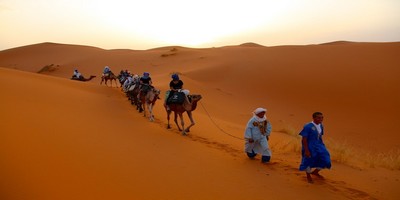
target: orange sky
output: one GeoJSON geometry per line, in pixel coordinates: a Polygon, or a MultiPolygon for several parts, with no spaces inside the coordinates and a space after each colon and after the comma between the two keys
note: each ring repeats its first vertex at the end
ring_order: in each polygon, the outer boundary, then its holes
{"type": "Polygon", "coordinates": [[[325,0],[321,1],[305,0],[284,0],[280,1],[264,0],[235,1],[221,0],[217,1],[205,0],[201,1],[183,0],[172,0],[168,1],[158,0],[116,0],[112,1],[96,0],[37,0],[33,1],[21,0],[1,0],[0,5],[0,50],[36,43],[49,42],[89,45],[109,49],[117,48],[140,49],[146,49],[171,45],[178,45],[190,47],[204,47],[232,45],[248,42],[253,42],[268,46],[291,44],[306,44],[321,43],[340,40],[380,42],[400,41],[400,0],[372,0],[368,1],[360,0],[347,1],[343,0],[325,0]]]}

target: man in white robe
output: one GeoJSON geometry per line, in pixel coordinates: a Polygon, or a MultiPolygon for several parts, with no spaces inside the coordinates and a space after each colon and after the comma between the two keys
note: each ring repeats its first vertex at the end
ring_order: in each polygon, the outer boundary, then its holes
{"type": "Polygon", "coordinates": [[[268,138],[271,132],[272,127],[270,123],[267,119],[265,114],[267,110],[264,108],[257,108],[253,113],[253,117],[249,120],[246,127],[244,136],[245,140],[245,151],[249,158],[254,158],[258,154],[262,155],[261,161],[264,163],[268,163],[270,160],[272,154],[268,143],[268,138]]]}

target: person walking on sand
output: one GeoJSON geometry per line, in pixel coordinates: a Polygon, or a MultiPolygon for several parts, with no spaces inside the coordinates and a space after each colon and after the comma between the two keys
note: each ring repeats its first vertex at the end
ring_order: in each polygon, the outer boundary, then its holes
{"type": "Polygon", "coordinates": [[[266,108],[257,108],[253,113],[253,117],[249,120],[246,127],[244,136],[245,140],[245,151],[248,157],[252,159],[258,154],[262,154],[261,161],[263,163],[268,163],[271,158],[271,151],[268,142],[272,127],[270,123],[266,117],[266,108]]]}
{"type": "Polygon", "coordinates": [[[331,162],[330,155],[321,137],[324,135],[324,128],[322,124],[323,118],[323,114],[320,112],[315,112],[312,116],[313,120],[312,122],[305,124],[301,132],[298,134],[302,136],[302,156],[301,163],[299,169],[301,171],[306,171],[306,174],[308,182],[311,183],[313,182],[311,175],[314,175],[318,177],[323,177],[319,173],[323,168],[331,169],[331,162]],[[312,168],[316,168],[313,170],[312,172],[312,168]]]}

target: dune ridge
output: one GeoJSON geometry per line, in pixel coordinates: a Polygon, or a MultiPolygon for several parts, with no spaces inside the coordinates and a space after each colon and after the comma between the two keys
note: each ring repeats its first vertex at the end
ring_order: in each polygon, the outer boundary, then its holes
{"type": "Polygon", "coordinates": [[[271,198],[286,199],[295,197],[277,187],[284,185],[308,198],[317,199],[319,194],[327,195],[327,199],[347,198],[354,199],[372,198],[389,199],[400,196],[395,189],[399,182],[398,159],[398,116],[400,97],[399,60],[396,52],[400,51],[400,43],[372,43],[334,42],[328,45],[260,47],[254,48],[254,43],[216,48],[193,49],[175,46],[140,51],[134,50],[107,50],[86,46],[45,43],[0,51],[0,72],[3,76],[1,85],[3,93],[1,126],[6,128],[8,145],[2,147],[3,154],[11,164],[3,167],[8,179],[15,185],[5,187],[13,190],[4,193],[15,198],[19,189],[28,189],[26,195],[54,197],[56,193],[48,193],[52,189],[68,194],[67,190],[50,185],[50,181],[65,181],[64,186],[70,187],[74,181],[81,180],[89,186],[87,193],[74,187],[74,193],[67,195],[92,195],[97,192],[104,195],[97,198],[110,197],[118,192],[117,199],[127,199],[133,196],[145,199],[184,199],[194,194],[200,199],[216,199],[214,197],[241,199],[246,197],[245,192],[255,193],[260,189],[279,192],[271,198]],[[84,76],[99,75],[106,64],[115,72],[126,69],[134,73],[150,72],[155,86],[163,91],[167,90],[171,72],[178,72],[191,92],[202,94],[203,98],[194,114],[196,123],[188,137],[174,137],[172,133],[179,133],[176,129],[166,130],[165,112],[161,100],[155,106],[156,123],[150,123],[131,107],[120,90],[99,85],[99,77],[85,83],[69,81],[73,69],[78,68],[84,76]],[[335,168],[326,172],[326,180],[318,182],[316,190],[305,185],[303,175],[296,170],[299,160],[299,138],[295,136],[303,124],[311,120],[310,116],[316,109],[325,113],[326,140],[334,152],[335,168]],[[243,129],[253,110],[258,106],[266,107],[274,130],[271,140],[276,166],[263,166],[258,163],[249,162],[242,153],[242,139],[243,129]],[[130,168],[146,171],[153,169],[153,165],[165,166],[164,174],[147,175],[154,180],[161,176],[170,184],[185,187],[182,182],[192,182],[186,192],[163,185],[157,181],[145,181],[145,185],[155,184],[161,188],[161,195],[153,198],[143,193],[131,193],[138,190],[151,191],[148,187],[128,179],[134,177],[147,178],[137,172],[128,172],[130,168]],[[391,154],[393,171],[381,168],[383,163],[365,163],[365,157],[356,158],[355,154],[361,155],[366,152],[372,157],[366,160],[378,159],[377,155],[391,154]],[[242,191],[234,191],[249,179],[242,173],[248,170],[255,170],[250,176],[263,176],[254,179],[260,186],[242,191]],[[189,163],[191,169],[206,176],[195,175],[193,180],[186,179],[183,174],[191,172],[184,165],[172,166],[171,159],[177,163],[189,163]],[[56,167],[47,173],[38,164],[26,169],[22,167],[24,162],[32,163],[27,154],[39,160],[43,168],[56,167]],[[49,162],[54,159],[63,164],[63,160],[48,152],[55,149],[65,157],[72,168],[49,162]],[[137,152],[144,148],[151,151],[152,156],[165,146],[161,159],[150,158],[137,152]],[[58,66],[56,70],[36,74],[43,66],[51,65],[58,66]],[[191,159],[192,154],[202,158],[206,172],[197,167],[203,164],[191,159]],[[41,180],[43,188],[34,187],[28,178],[41,180]],[[105,179],[123,187],[119,188],[104,183],[105,179]],[[37,152],[26,153],[27,147],[33,147],[37,152]],[[197,186],[210,185],[201,191],[196,191],[197,186]],[[73,149],[85,151],[82,158],[73,149]],[[27,157],[13,158],[10,152],[27,157]],[[178,150],[182,142],[190,144],[182,146],[185,151],[178,150]],[[100,151],[104,156],[91,158],[100,151]],[[111,124],[114,128],[104,128],[103,124],[111,124]],[[68,171],[64,176],[56,175],[64,170],[68,171]],[[276,187],[262,188],[278,182],[276,187]],[[27,135],[30,140],[17,140],[27,135]],[[26,123],[27,127],[19,127],[18,123],[26,123]],[[219,182],[206,174],[218,177],[219,182]],[[45,178],[39,177],[38,173],[46,174],[45,178]],[[140,159],[148,161],[139,161],[139,167],[134,164],[140,159]],[[100,193],[100,188],[111,188],[100,193]],[[118,175],[115,179],[106,174],[118,175]],[[92,167],[98,172],[88,172],[92,167]],[[118,170],[128,175],[117,174],[118,170]],[[172,181],[173,177],[178,177],[178,181],[172,181]],[[229,163],[230,169],[222,164],[229,163]],[[50,145],[52,141],[60,146],[50,145]],[[75,173],[83,175],[81,179],[75,173]],[[27,177],[20,176],[29,173],[27,177]]]}

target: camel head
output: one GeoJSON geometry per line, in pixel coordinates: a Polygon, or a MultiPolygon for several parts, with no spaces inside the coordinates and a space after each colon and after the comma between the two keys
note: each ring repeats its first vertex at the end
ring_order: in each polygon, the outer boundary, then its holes
{"type": "Polygon", "coordinates": [[[159,99],[160,99],[159,94],[160,96],[161,91],[158,89],[153,89],[153,92],[156,98],[159,99]]]}
{"type": "Polygon", "coordinates": [[[160,95],[160,93],[161,93],[159,89],[154,89],[153,91],[155,95],[160,95]]]}
{"type": "Polygon", "coordinates": [[[193,94],[189,95],[191,96],[192,103],[194,101],[198,101],[202,99],[202,96],[199,94],[193,94]]]}

